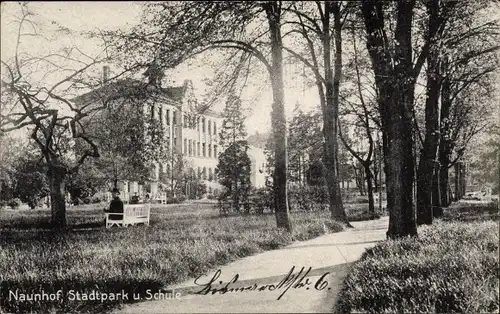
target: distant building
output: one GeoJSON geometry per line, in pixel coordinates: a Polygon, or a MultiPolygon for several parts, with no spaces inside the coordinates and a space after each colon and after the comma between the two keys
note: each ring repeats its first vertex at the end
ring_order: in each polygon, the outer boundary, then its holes
{"type": "MultiPolygon", "coordinates": [[[[140,81],[130,80],[106,83],[99,89],[75,98],[76,103],[87,103],[93,100],[97,94],[110,93],[124,93],[133,89],[155,88],[159,89],[160,101],[155,102],[154,106],[144,105],[144,114],[160,121],[165,132],[165,144],[171,154],[181,153],[185,163],[191,170],[194,176],[202,180],[206,184],[208,194],[218,192],[222,187],[217,181],[215,173],[221,148],[219,144],[219,136],[223,118],[216,112],[209,109],[201,110],[194,93],[192,82],[188,79],[180,86],[161,87],[148,85],[140,81]]],[[[265,159],[263,150],[255,147],[249,151],[252,162],[252,185],[259,187],[264,185],[263,175],[265,159]]],[[[154,175],[151,179],[149,192],[153,195],[159,194],[159,180],[162,173],[168,176],[172,174],[174,157],[171,162],[154,165],[154,175]]],[[[144,188],[136,182],[120,182],[120,188],[125,194],[125,199],[136,194],[144,194],[144,188]]],[[[105,79],[108,70],[105,66],[104,71],[105,79]]]]}

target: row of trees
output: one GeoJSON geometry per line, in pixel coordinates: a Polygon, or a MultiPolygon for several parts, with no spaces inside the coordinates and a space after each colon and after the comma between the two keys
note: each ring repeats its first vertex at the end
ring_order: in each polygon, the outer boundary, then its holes
{"type": "MultiPolygon", "coordinates": [[[[288,202],[288,147],[283,68],[284,58],[291,58],[304,65],[307,70],[306,78],[317,90],[322,122],[321,160],[324,165],[330,211],[333,219],[347,222],[340,189],[339,139],[359,162],[365,166],[365,177],[372,178],[370,170],[376,150],[373,131],[380,128],[388,208],[390,216],[388,236],[397,237],[417,234],[416,223],[432,223],[433,207],[439,199],[442,206],[448,205],[448,193],[442,190],[447,185],[448,169],[464,152],[467,144],[487,123],[489,97],[493,84],[490,74],[497,68],[498,22],[485,13],[492,4],[488,1],[465,2],[434,0],[404,0],[396,2],[376,1],[325,1],[297,2],[275,1],[211,2],[169,2],[145,4],[142,23],[130,31],[106,33],[105,42],[127,73],[148,67],[161,77],[163,70],[174,67],[194,56],[216,50],[227,52],[225,63],[234,65],[230,77],[218,87],[220,94],[245,84],[249,72],[267,74],[264,78],[272,92],[272,120],[274,161],[273,178],[275,212],[278,227],[292,230],[288,202]],[[346,136],[349,123],[365,131],[367,152],[362,154],[350,145],[346,136]],[[417,214],[414,205],[413,190],[415,179],[417,183],[417,214]],[[341,121],[340,116],[346,109],[351,117],[341,121]],[[425,86],[424,94],[420,93],[419,86],[425,86]]],[[[24,63],[17,62],[20,54],[12,63],[2,62],[8,73],[8,80],[2,80],[10,92],[12,103],[19,104],[22,109],[17,116],[3,115],[2,131],[33,125],[32,133],[49,165],[49,176],[52,180],[51,195],[58,205],[57,193],[67,172],[76,172],[88,156],[100,156],[97,146],[86,135],[79,121],[103,106],[75,108],[64,96],[55,93],[56,88],[66,82],[80,83],[85,80],[81,76],[99,60],[94,59],[55,86],[36,90],[19,71],[24,63]],[[83,142],[83,153],[70,168],[53,149],[54,137],[69,131],[73,140],[83,142]],[[59,111],[45,108],[49,100],[61,102],[70,108],[74,115],[61,117],[59,111]]]]}

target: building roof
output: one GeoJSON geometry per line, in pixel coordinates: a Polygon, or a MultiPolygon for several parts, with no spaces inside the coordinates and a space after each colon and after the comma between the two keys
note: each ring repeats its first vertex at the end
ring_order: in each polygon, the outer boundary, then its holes
{"type": "Polygon", "coordinates": [[[170,104],[171,104],[179,108],[181,107],[182,101],[186,93],[186,86],[182,86],[159,88],[145,82],[133,79],[123,79],[104,84],[100,87],[72,99],[72,101],[78,105],[84,105],[90,103],[103,103],[128,97],[137,100],[145,100],[143,99],[158,97],[161,101],[170,100],[170,104]]]}
{"type": "Polygon", "coordinates": [[[186,93],[187,87],[184,83],[184,85],[175,87],[170,87],[162,88],[162,91],[169,97],[177,101],[181,102],[185,95],[186,93]]]}
{"type": "MultiPolygon", "coordinates": [[[[158,88],[152,85],[142,81],[134,79],[123,79],[104,84],[98,88],[74,98],[70,100],[78,106],[82,106],[91,103],[97,103],[102,104],[127,97],[138,100],[143,100],[149,97],[157,97],[162,101],[174,106],[181,110],[183,100],[187,93],[188,87],[192,82],[186,80],[182,86],[171,86],[158,88]]],[[[220,118],[221,114],[205,106],[201,105],[196,109],[203,115],[220,118]]]]}

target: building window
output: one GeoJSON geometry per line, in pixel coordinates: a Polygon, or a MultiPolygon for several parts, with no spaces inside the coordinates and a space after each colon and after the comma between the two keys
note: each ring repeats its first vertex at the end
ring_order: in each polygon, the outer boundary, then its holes
{"type": "Polygon", "coordinates": [[[202,143],[202,153],[203,157],[206,157],[206,144],[204,143],[202,143]]]}
{"type": "Polygon", "coordinates": [[[164,125],[163,114],[163,108],[160,107],[159,110],[159,118],[160,124],[163,128],[164,125]]]}
{"type": "Polygon", "coordinates": [[[197,155],[199,158],[201,153],[200,152],[200,142],[197,142],[197,155]]]}
{"type": "Polygon", "coordinates": [[[201,169],[199,166],[198,168],[197,171],[198,169],[197,174],[198,174],[197,178],[200,179],[201,179],[201,169]]]}
{"type": "Polygon", "coordinates": [[[214,145],[214,158],[217,158],[218,157],[217,152],[217,145],[214,145]]]}
{"type": "Polygon", "coordinates": [[[216,135],[217,134],[216,129],[217,131],[216,121],[214,121],[213,124],[213,134],[216,135]]]}
{"type": "Polygon", "coordinates": [[[212,145],[208,144],[208,156],[210,159],[212,151],[211,146],[212,145]]]}
{"type": "Polygon", "coordinates": [[[208,180],[211,181],[213,180],[213,177],[212,168],[209,168],[208,175],[208,180]]]}
{"type": "Polygon", "coordinates": [[[202,121],[202,132],[205,133],[206,132],[205,123],[205,119],[203,116],[202,121]]]}
{"type": "Polygon", "coordinates": [[[192,156],[192,140],[189,140],[188,145],[189,146],[188,149],[189,156],[192,156]]]}
{"type": "Polygon", "coordinates": [[[207,179],[207,172],[206,167],[203,167],[203,171],[202,175],[203,175],[202,179],[205,180],[207,179]]]}
{"type": "Polygon", "coordinates": [[[208,134],[211,134],[211,120],[208,120],[208,134]]]}
{"type": "Polygon", "coordinates": [[[188,140],[184,139],[184,153],[186,156],[187,152],[187,141],[188,140]]]}
{"type": "Polygon", "coordinates": [[[166,124],[169,125],[170,125],[170,111],[168,108],[166,111],[166,124]]]}
{"type": "Polygon", "coordinates": [[[176,115],[177,117],[176,112],[177,111],[173,111],[172,115],[173,113],[173,119],[172,124],[175,125],[177,124],[176,115]]]}

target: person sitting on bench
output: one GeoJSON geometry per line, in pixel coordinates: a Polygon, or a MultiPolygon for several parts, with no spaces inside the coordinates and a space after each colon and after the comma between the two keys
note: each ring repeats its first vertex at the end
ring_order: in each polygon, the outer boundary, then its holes
{"type": "MultiPolygon", "coordinates": [[[[108,210],[105,210],[105,212],[112,213],[119,213],[123,214],[124,210],[124,206],[122,201],[119,196],[120,192],[119,189],[115,188],[112,190],[112,194],[113,198],[111,202],[108,210]]],[[[123,215],[109,215],[109,219],[112,220],[119,220],[123,219],[123,215]]]]}

